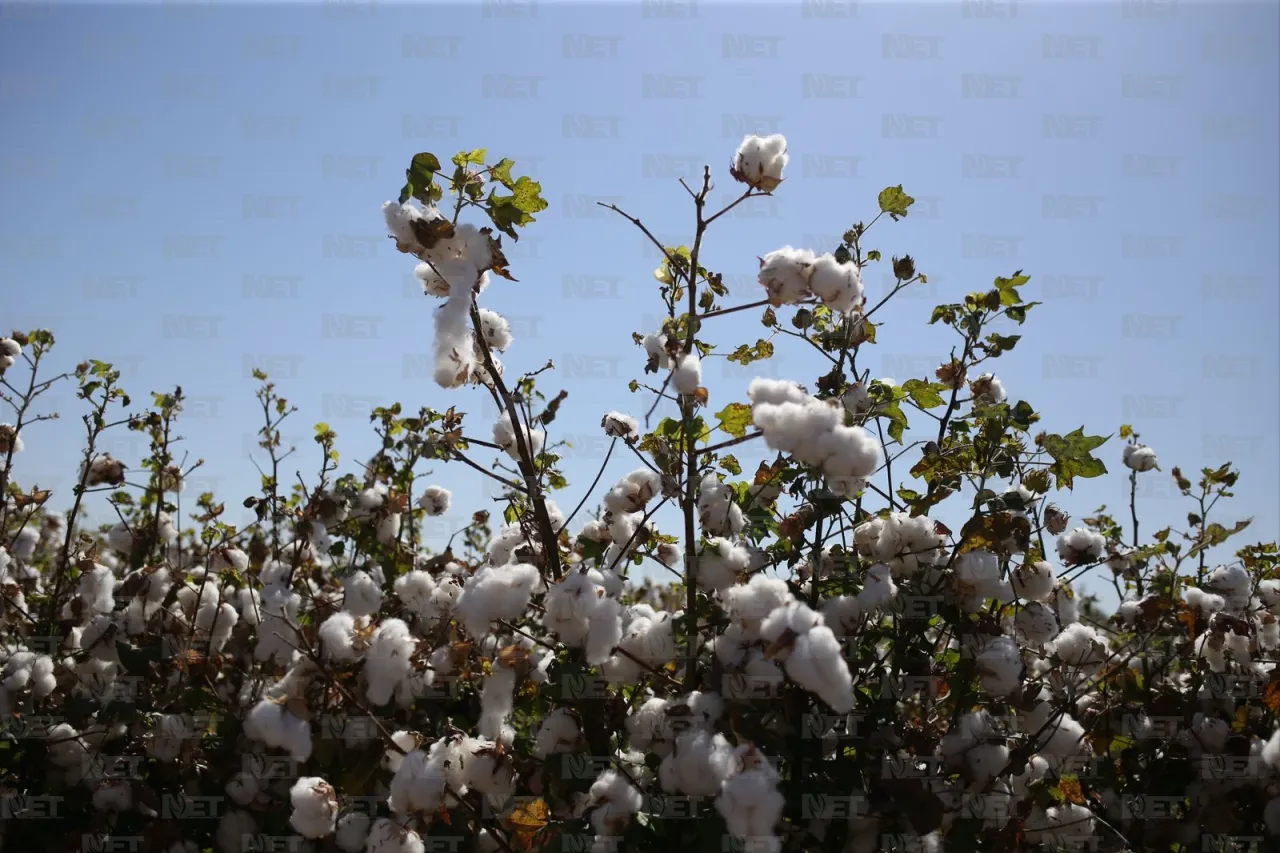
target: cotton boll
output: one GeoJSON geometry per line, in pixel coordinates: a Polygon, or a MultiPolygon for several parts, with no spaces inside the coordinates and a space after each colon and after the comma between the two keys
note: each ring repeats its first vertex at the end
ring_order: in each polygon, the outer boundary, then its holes
{"type": "Polygon", "coordinates": [[[810,269],[810,289],[832,311],[844,314],[859,310],[863,305],[864,294],[863,285],[858,265],[851,260],[842,264],[831,254],[824,254],[814,260],[810,269]]]}
{"type": "Polygon", "coordinates": [[[513,340],[508,321],[499,314],[489,309],[482,308],[478,310],[481,327],[485,341],[491,349],[501,352],[505,352],[513,342],[513,340]]]}
{"type": "Polygon", "coordinates": [[[1040,645],[1051,642],[1058,634],[1059,630],[1056,616],[1051,608],[1037,601],[1033,601],[1022,606],[1015,618],[1015,626],[1019,633],[1026,638],[1028,642],[1034,645],[1040,645]]]}
{"type": "Polygon", "coordinates": [[[1077,528],[1057,538],[1057,545],[1058,554],[1064,562],[1070,565],[1082,565],[1096,563],[1101,559],[1106,543],[1104,537],[1094,531],[1084,528],[1077,528]]]}
{"type": "Polygon", "coordinates": [[[976,402],[991,405],[1003,403],[1008,398],[1002,382],[991,373],[984,373],[970,383],[970,389],[976,402]]]}
{"type": "Polygon", "coordinates": [[[367,683],[366,696],[374,706],[386,705],[390,700],[397,685],[410,674],[412,667],[411,657],[416,649],[416,641],[407,625],[400,619],[387,619],[382,621],[366,654],[364,672],[367,683]]]}
{"type": "Polygon", "coordinates": [[[748,398],[753,406],[759,404],[779,405],[786,402],[802,404],[808,399],[808,395],[800,386],[793,382],[785,380],[779,380],[759,377],[752,380],[748,389],[748,398]]]}
{"type": "Polygon", "coordinates": [[[425,845],[418,833],[398,823],[386,818],[376,818],[366,840],[365,853],[425,853],[425,845]]]}
{"type": "Polygon", "coordinates": [[[324,837],[334,832],[338,810],[337,796],[332,786],[319,777],[303,777],[298,779],[290,790],[290,798],[293,810],[290,819],[290,825],[304,837],[314,839],[324,837]]]}
{"type": "Polygon", "coordinates": [[[336,823],[335,844],[345,853],[361,853],[365,848],[366,840],[369,835],[372,821],[370,815],[363,811],[348,811],[340,816],[336,823]]]}
{"type": "Polygon", "coordinates": [[[1001,636],[992,639],[977,657],[977,667],[984,690],[996,697],[1006,697],[1019,688],[1024,676],[1024,664],[1020,651],[1015,643],[1007,637],[1001,636]]]}
{"type": "Polygon", "coordinates": [[[379,586],[366,571],[355,571],[343,580],[343,610],[355,617],[363,617],[372,615],[380,609],[382,601],[382,592],[379,586]]]}
{"type": "Polygon", "coordinates": [[[748,583],[738,585],[726,591],[723,597],[725,607],[731,616],[742,624],[745,638],[749,640],[759,639],[762,623],[769,615],[790,600],[791,596],[785,581],[760,574],[752,575],[748,583]]]}
{"type": "Polygon", "coordinates": [[[696,575],[696,583],[701,589],[722,592],[736,584],[738,575],[749,569],[750,555],[746,548],[729,540],[717,537],[708,540],[699,554],[696,575]]]}
{"type": "Polygon", "coordinates": [[[587,802],[591,807],[591,824],[597,836],[613,836],[621,832],[641,808],[644,802],[644,796],[624,775],[613,769],[607,769],[600,774],[589,790],[587,802]]]}
{"type": "Polygon", "coordinates": [[[310,725],[307,721],[293,715],[283,705],[264,698],[253,708],[245,719],[244,726],[245,736],[260,741],[273,748],[288,749],[295,761],[304,762],[309,759],[313,746],[310,725]]]}
{"type": "Polygon", "coordinates": [[[500,665],[495,665],[485,679],[481,692],[481,715],[477,725],[477,730],[481,736],[493,740],[501,740],[507,719],[512,712],[514,700],[514,693],[517,683],[516,671],[500,665]]]}
{"type": "Polygon", "coordinates": [[[433,594],[436,588],[436,583],[430,574],[422,570],[414,569],[398,577],[394,584],[394,592],[411,612],[419,616],[427,616],[433,614],[433,594]]]}
{"type": "Polygon", "coordinates": [[[874,612],[886,606],[897,595],[898,587],[894,584],[890,567],[884,564],[875,564],[868,569],[865,576],[863,589],[858,594],[859,609],[864,613],[874,612]]]}
{"type": "Polygon", "coordinates": [[[1013,592],[1019,599],[1038,602],[1047,602],[1052,596],[1056,582],[1052,566],[1047,561],[1038,561],[1015,568],[1011,573],[1010,580],[1013,592]]]}
{"type": "Polygon", "coordinates": [[[230,780],[225,787],[228,796],[238,805],[247,806],[255,800],[260,790],[260,781],[251,774],[241,771],[230,780]]]}
{"type": "Polygon", "coordinates": [[[425,510],[427,516],[435,517],[440,516],[447,512],[451,503],[451,493],[442,487],[433,485],[428,487],[418,501],[418,505],[425,510]]]}
{"type": "Polygon", "coordinates": [[[356,617],[349,612],[344,611],[333,614],[322,623],[318,632],[323,659],[341,662],[350,662],[360,659],[360,653],[355,649],[356,631],[356,617]]]}
{"type": "Polygon", "coordinates": [[[1209,575],[1204,584],[1206,588],[1222,596],[1228,609],[1236,611],[1246,608],[1252,593],[1253,581],[1248,572],[1240,565],[1218,566],[1209,575]]]}
{"type": "MultiPolygon", "coordinates": [[[[493,427],[493,433],[494,443],[498,444],[512,458],[519,461],[520,457],[519,443],[508,413],[504,412],[493,427]]],[[[537,429],[531,430],[521,424],[521,432],[525,448],[535,457],[542,452],[545,439],[545,432],[537,429]]]]}
{"type": "Polygon", "coordinates": [[[455,615],[461,622],[468,635],[477,639],[484,636],[493,620],[506,620],[518,618],[527,607],[535,585],[540,579],[539,571],[534,565],[518,563],[499,566],[485,566],[468,579],[454,609],[455,615]]]}
{"type": "Polygon", "coordinates": [[[981,609],[985,600],[993,598],[1004,603],[1012,599],[1012,591],[1009,583],[1001,579],[999,557],[988,551],[970,551],[960,556],[955,562],[956,589],[961,599],[961,605],[966,612],[976,612],[981,609]]]}
{"type": "Polygon", "coordinates": [[[658,369],[668,369],[670,365],[670,357],[666,350],[667,338],[665,334],[647,334],[642,340],[642,344],[650,358],[656,358],[658,369]]]}
{"type": "Polygon", "coordinates": [[[697,352],[693,351],[682,355],[679,360],[673,373],[673,383],[678,392],[683,395],[693,395],[701,384],[701,373],[700,360],[697,352]]]}
{"type": "Polygon", "coordinates": [[[639,438],[639,425],[636,419],[620,412],[613,411],[605,414],[602,420],[601,425],[607,435],[628,440],[639,438]]]}
{"type": "Polygon", "coordinates": [[[12,367],[16,360],[22,353],[22,345],[11,338],[0,338],[0,372],[12,367]]]}
{"type": "Polygon", "coordinates": [[[816,695],[829,705],[838,713],[845,713],[851,710],[853,702],[852,679],[839,642],[830,629],[823,625],[818,625],[798,637],[791,653],[784,662],[785,673],[798,684],[816,695]]]}
{"type": "Polygon", "coordinates": [[[1136,444],[1125,444],[1123,451],[1123,462],[1125,466],[1136,472],[1145,472],[1158,468],[1158,459],[1154,450],[1144,445],[1136,444]]]}
{"type": "Polygon", "coordinates": [[[606,597],[598,599],[598,603],[592,612],[585,646],[587,665],[596,666],[605,663],[622,639],[621,605],[615,599],[606,597]]]}
{"type": "Polygon", "coordinates": [[[91,570],[82,572],[79,579],[79,596],[92,614],[109,614],[114,610],[114,594],[115,578],[110,568],[96,563],[91,570]]]}
{"type": "Polygon", "coordinates": [[[783,180],[783,172],[788,161],[786,138],[779,133],[767,136],[747,135],[737,150],[730,173],[734,179],[760,192],[769,193],[778,187],[783,180]]]}
{"type": "Polygon", "coordinates": [[[770,304],[776,307],[786,304],[798,303],[811,295],[809,284],[809,272],[816,259],[814,253],[808,250],[796,249],[788,245],[764,256],[761,261],[758,277],[759,282],[766,290],[770,304]]]}
{"type": "Polygon", "coordinates": [[[771,837],[785,807],[785,800],[776,787],[776,774],[765,764],[737,773],[725,782],[715,803],[716,808],[724,818],[728,832],[735,837],[755,842],[771,837]]]}
{"type": "Polygon", "coordinates": [[[672,753],[664,758],[659,768],[659,778],[662,789],[668,793],[677,793],[701,797],[709,797],[717,794],[725,779],[729,777],[735,768],[736,760],[731,746],[722,734],[703,731],[691,731],[677,737],[672,753]]]}
{"type": "Polygon", "coordinates": [[[575,710],[562,708],[554,711],[544,718],[536,734],[536,757],[543,758],[552,754],[578,751],[583,743],[581,720],[575,710]]]}
{"type": "Polygon", "coordinates": [[[1106,644],[1092,627],[1077,622],[1065,627],[1054,641],[1054,652],[1068,667],[1100,667],[1107,659],[1106,644]]]}

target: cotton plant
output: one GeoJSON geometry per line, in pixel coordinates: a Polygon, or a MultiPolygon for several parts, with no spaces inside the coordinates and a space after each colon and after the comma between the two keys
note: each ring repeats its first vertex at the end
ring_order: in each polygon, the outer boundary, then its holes
{"type": "MultiPolygon", "coordinates": [[[[16,332],[0,341],[0,365],[17,404],[0,432],[0,706],[18,773],[0,774],[15,808],[46,792],[80,805],[57,821],[23,821],[34,850],[123,825],[175,851],[239,850],[246,836],[286,839],[296,850],[420,853],[453,836],[482,851],[549,850],[562,839],[595,851],[725,847],[774,853],[803,847],[873,853],[886,838],[911,836],[923,848],[1165,850],[1196,842],[1203,826],[1242,836],[1280,832],[1279,579],[1275,546],[1220,547],[1246,527],[1223,514],[1238,471],[1208,468],[1196,484],[1174,467],[1168,475],[1191,503],[1187,530],[1138,530],[1137,476],[1164,476],[1153,451],[1122,426],[1130,506],[1117,516],[1073,501],[1072,484],[1104,472],[1100,436],[1052,433],[995,363],[1019,340],[991,323],[1027,320],[1021,272],[929,315],[937,331],[962,337],[951,362],[929,376],[870,379],[867,346],[895,334],[864,286],[882,257],[872,241],[913,204],[901,186],[884,189],[873,222],[854,222],[835,247],[758,246],[760,294],[731,294],[709,262],[709,181],[687,187],[701,206],[691,245],[669,248],[655,276],[667,320],[634,336],[656,381],[635,380],[628,403],[601,391],[598,437],[610,448],[586,493],[575,493],[558,464],[576,391],[548,400],[522,359],[505,312],[512,275],[501,245],[545,208],[540,185],[477,149],[444,166],[427,152],[413,158],[400,199],[384,206],[383,225],[422,283],[435,363],[427,394],[442,407],[377,409],[378,451],[350,467],[326,424],[314,434],[323,458],[318,478],[292,477],[275,432],[291,408],[262,376],[261,491],[247,500],[191,495],[192,466],[172,437],[180,390],[135,417],[111,365],[87,361],[58,381],[77,381],[88,445],[66,462],[87,494],[99,491],[113,513],[100,521],[25,479],[21,441],[37,426],[17,375],[47,358],[52,336],[16,332]],[[1189,761],[1198,769],[1184,817],[1152,830],[1122,808],[1154,778],[1185,778],[1189,761]],[[164,821],[154,804],[176,790],[225,797],[216,821],[164,821]],[[817,358],[786,378],[752,365],[792,337],[817,358]],[[756,343],[722,345],[720,315],[752,310],[767,330],[756,343]],[[115,459],[105,438],[130,425],[152,438],[151,454],[115,459]],[[495,484],[495,503],[469,507],[452,471],[495,484]],[[728,356],[761,377],[720,384],[706,360],[728,356]],[[1120,601],[1110,618],[1091,594],[1090,571],[1113,579],[1120,601]],[[886,766],[908,769],[928,784],[929,806],[920,808],[886,766]],[[98,756],[137,758],[137,779],[104,778],[98,756]],[[482,420],[460,411],[473,392],[498,406],[482,420]],[[668,804],[699,801],[699,821],[672,821],[668,804]],[[442,517],[467,521],[445,543],[432,539],[442,517]],[[857,808],[813,813],[832,792],[857,808]]],[[[746,137],[729,165],[739,202],[787,190],[788,140],[777,135],[746,137]]],[[[905,256],[891,259],[891,296],[926,279],[905,256]]]]}

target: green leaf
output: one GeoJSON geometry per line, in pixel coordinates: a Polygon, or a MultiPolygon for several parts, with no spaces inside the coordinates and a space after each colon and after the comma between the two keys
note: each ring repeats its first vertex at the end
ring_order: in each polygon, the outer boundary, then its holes
{"type": "Polygon", "coordinates": [[[939,392],[947,390],[947,386],[941,383],[933,383],[918,379],[911,379],[904,382],[901,387],[918,407],[926,409],[942,406],[946,403],[939,392]]]}
{"type": "Polygon", "coordinates": [[[756,361],[767,359],[774,355],[774,347],[771,341],[759,339],[753,346],[741,345],[731,354],[727,357],[728,361],[746,365],[756,361]]]}
{"type": "Polygon", "coordinates": [[[482,148],[471,151],[461,151],[452,158],[452,162],[459,167],[464,167],[468,165],[483,165],[487,154],[487,149],[482,148]]]}
{"type": "Polygon", "coordinates": [[[514,161],[504,158],[490,168],[490,174],[493,179],[510,190],[514,184],[514,180],[511,175],[511,168],[515,165],[514,161]]]}
{"type": "Polygon", "coordinates": [[[719,460],[720,467],[729,473],[735,476],[741,474],[741,467],[735,456],[731,455],[727,455],[719,460]]]}
{"type": "Polygon", "coordinates": [[[900,217],[905,217],[910,206],[914,203],[915,199],[905,193],[901,184],[893,187],[889,187],[880,192],[878,200],[881,211],[890,215],[895,221],[900,217]]]}
{"type": "Polygon", "coordinates": [[[715,415],[720,421],[719,428],[737,439],[746,435],[748,427],[752,424],[752,410],[750,406],[742,403],[731,403],[715,415]]]}
{"type": "Polygon", "coordinates": [[[901,410],[900,403],[895,401],[878,409],[877,416],[889,419],[889,425],[886,431],[893,440],[901,442],[906,428],[909,424],[905,415],[901,410]]]}
{"type": "Polygon", "coordinates": [[[1074,477],[1093,478],[1108,473],[1104,463],[1091,455],[1091,451],[1099,447],[1108,440],[1111,436],[1085,436],[1082,427],[1064,436],[1050,435],[1043,436],[1039,441],[1044,450],[1055,460],[1048,470],[1057,478],[1057,487],[1072,489],[1074,477]]]}

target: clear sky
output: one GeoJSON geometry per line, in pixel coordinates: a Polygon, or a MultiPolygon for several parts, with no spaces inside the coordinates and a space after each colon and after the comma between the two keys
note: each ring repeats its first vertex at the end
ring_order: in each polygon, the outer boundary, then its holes
{"type": "MultiPolygon", "coordinates": [[[[0,4],[0,325],[56,333],[59,370],[89,356],[117,363],[137,401],[179,383],[191,400],[182,432],[190,455],[208,460],[191,490],[214,489],[231,507],[257,486],[250,451],[259,419],[250,369],[265,368],[300,411],[285,426],[309,477],[319,465],[310,427],[322,419],[338,430],[345,463],[367,457],[373,445],[365,412],[390,401],[476,411],[475,434],[487,439],[493,411],[476,392],[444,393],[430,380],[431,301],[415,289],[410,260],[385,240],[379,205],[396,194],[412,154],[485,147],[541,182],[550,206],[507,253],[519,283],[497,281],[482,302],[510,317],[517,338],[508,369],[535,369],[551,358],[569,395],[550,437],[574,441],[564,466],[571,482],[589,483],[606,447],[597,424],[606,409],[643,410],[625,386],[645,362],[628,337],[657,326],[656,253],[631,225],[593,205],[614,200],[672,244],[691,237],[692,210],[676,178],[712,165],[719,200],[737,192],[726,166],[744,132],[785,132],[793,159],[778,194],[725,218],[711,231],[705,265],[724,272],[731,304],[759,299],[755,258],[785,244],[830,250],[850,223],[873,216],[879,189],[900,182],[919,201],[906,221],[878,223],[867,242],[889,256],[910,252],[931,281],[885,308],[880,338],[858,364],[897,381],[930,374],[951,346],[944,329],[926,327],[930,309],[1021,268],[1033,278],[1023,292],[1037,301],[1016,350],[995,364],[1012,398],[1031,401],[1049,431],[1108,434],[1129,422],[1158,450],[1164,470],[1234,461],[1245,473],[1222,521],[1255,516],[1249,539],[1277,537],[1280,284],[1277,277],[1280,13],[1276,3],[827,2],[741,5],[683,2],[569,4],[499,0],[479,4],[0,4]]],[[[66,489],[73,480],[81,408],[70,383],[46,398],[64,419],[29,431],[18,479],[66,489]]],[[[704,369],[714,411],[744,395],[754,374],[813,381],[820,365],[788,341],[773,362],[745,369],[714,359],[704,369]]],[[[1056,499],[1078,519],[1103,503],[1127,518],[1128,487],[1117,438],[1098,451],[1113,473],[1056,499]]],[[[488,499],[489,488],[465,466],[436,467],[433,479],[456,490],[457,509],[432,531],[444,535],[488,499]]],[[[1183,519],[1186,508],[1164,474],[1144,474],[1139,499],[1146,531],[1183,519]]],[[[707,324],[722,351],[757,338],[758,311],[707,324]]],[[[137,435],[124,432],[104,445],[130,464],[147,452],[137,435]]],[[[872,300],[885,294],[887,263],[866,274],[872,300]]],[[[601,487],[635,467],[619,453],[601,487]]],[[[569,510],[580,491],[557,499],[569,510]]]]}

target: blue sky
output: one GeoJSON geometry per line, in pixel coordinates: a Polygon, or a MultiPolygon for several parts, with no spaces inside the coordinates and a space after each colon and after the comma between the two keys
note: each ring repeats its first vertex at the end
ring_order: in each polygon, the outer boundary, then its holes
{"type": "MultiPolygon", "coordinates": [[[[896,297],[858,366],[900,380],[929,373],[951,346],[944,330],[925,326],[931,308],[1023,268],[1036,301],[1017,349],[995,365],[1013,398],[1031,401],[1049,431],[1108,434],[1131,422],[1159,452],[1165,470],[1234,460],[1245,473],[1222,521],[1254,515],[1250,539],[1277,537],[1279,284],[1276,271],[1280,14],[1275,4],[956,2],[941,4],[738,4],[662,3],[300,4],[0,5],[0,104],[7,132],[0,144],[0,324],[54,330],[60,370],[88,356],[118,363],[136,399],[180,383],[191,400],[183,431],[190,456],[207,460],[192,486],[213,489],[233,506],[257,484],[247,453],[260,419],[249,369],[265,368],[300,411],[284,427],[308,476],[319,466],[310,426],[323,419],[338,430],[345,462],[367,457],[374,444],[363,411],[389,402],[476,410],[476,435],[487,438],[492,411],[475,392],[444,393],[430,381],[431,301],[413,290],[412,263],[385,239],[378,206],[396,194],[411,155],[483,147],[541,181],[550,206],[507,253],[519,283],[498,281],[482,301],[510,317],[518,340],[506,362],[521,371],[553,360],[569,396],[551,438],[575,441],[564,463],[570,482],[589,483],[605,449],[597,426],[604,410],[648,407],[624,387],[645,362],[628,337],[657,325],[656,253],[630,224],[593,206],[596,199],[614,200],[670,243],[689,240],[693,213],[675,177],[710,163],[720,200],[736,192],[726,166],[744,132],[785,132],[793,159],[778,193],[716,223],[705,257],[733,289],[728,304],[759,299],[755,258],[787,243],[827,251],[852,222],[874,216],[877,191],[898,182],[920,200],[906,221],[878,223],[867,241],[888,256],[910,252],[931,283],[896,297]]],[[[18,479],[69,487],[81,412],[69,383],[45,398],[64,418],[28,432],[18,479]]],[[[820,365],[789,343],[757,371],[710,360],[704,370],[715,410],[744,395],[753,374],[813,381],[820,365]]],[[[1104,503],[1128,517],[1118,437],[1099,451],[1113,473],[1057,498],[1077,518],[1104,503]]],[[[432,479],[454,488],[459,509],[434,530],[443,535],[490,498],[487,486],[464,466],[437,467],[432,479]]],[[[1145,531],[1184,519],[1185,508],[1163,474],[1145,474],[1139,496],[1145,531]]],[[[709,333],[724,349],[758,337],[758,311],[724,317],[709,333]]],[[[127,432],[105,446],[134,463],[146,446],[127,432]]],[[[884,295],[887,263],[866,274],[871,299],[884,295]]],[[[602,486],[633,467],[618,455],[602,486]]]]}

